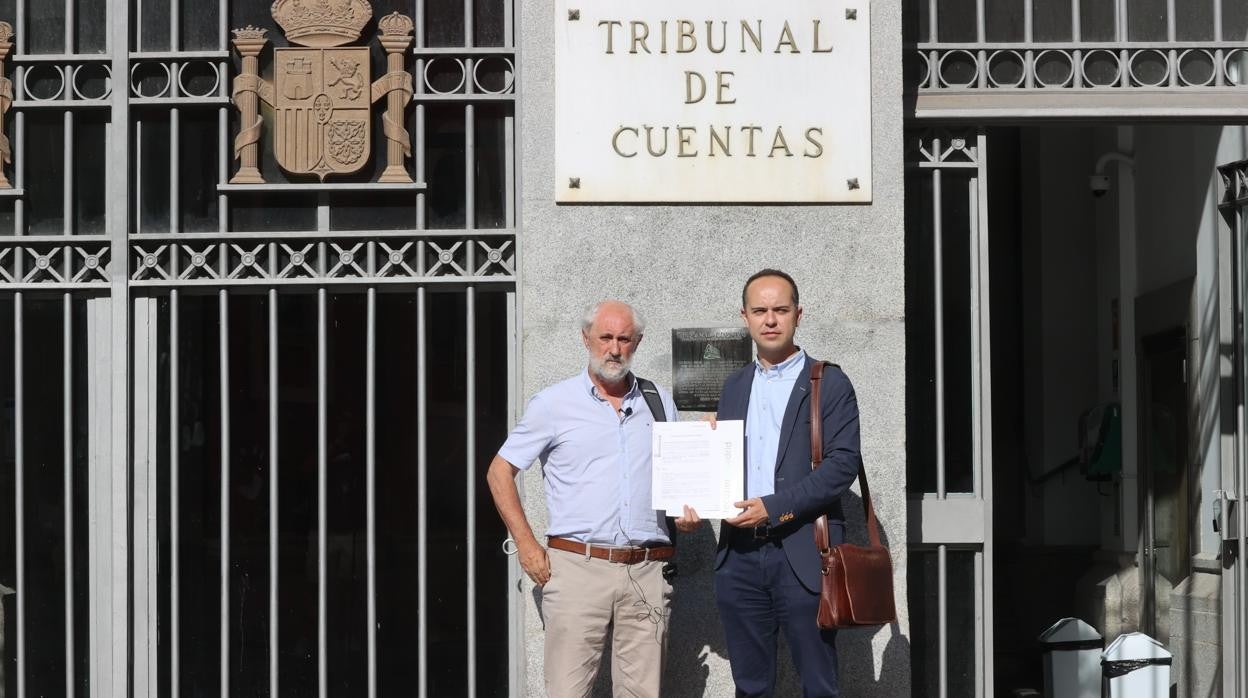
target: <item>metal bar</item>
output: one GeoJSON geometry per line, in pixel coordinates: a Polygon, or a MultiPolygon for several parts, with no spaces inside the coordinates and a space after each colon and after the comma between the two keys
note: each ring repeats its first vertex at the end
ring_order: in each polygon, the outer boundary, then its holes
{"type": "MultiPolygon", "coordinates": [[[[180,120],[181,109],[173,106],[170,110],[169,152],[169,166],[170,170],[169,185],[169,230],[171,234],[177,234],[180,230],[180,120]]],[[[180,67],[175,63],[172,69],[176,75],[180,67]]]]}
{"type": "MultiPolygon", "coordinates": [[[[463,4],[464,20],[463,24],[464,28],[464,37],[463,46],[467,47],[471,47],[475,45],[474,28],[474,0],[463,0],[463,4]]],[[[471,76],[465,81],[471,84],[471,76]]]]}
{"type": "Polygon", "coordinates": [[[180,0],[168,0],[169,4],[169,23],[170,38],[169,47],[171,51],[175,52],[179,50],[181,41],[180,32],[181,6],[180,0]]]}
{"type": "Polygon", "coordinates": [[[991,595],[989,590],[984,587],[984,568],[983,553],[979,551],[974,551],[974,587],[972,591],[975,597],[974,608],[975,621],[974,652],[978,665],[975,672],[975,698],[982,698],[986,695],[985,686],[985,644],[982,630],[984,626],[984,608],[991,595]]]}
{"type": "Polygon", "coordinates": [[[75,695],[74,628],[74,577],[73,494],[73,336],[72,323],[73,297],[69,292],[62,295],[63,311],[63,370],[62,374],[63,406],[63,506],[64,578],[65,688],[67,697],[75,695]]]}
{"type": "Polygon", "coordinates": [[[180,502],[180,362],[179,329],[180,317],[179,290],[171,289],[170,295],[169,350],[170,400],[169,412],[170,468],[169,478],[170,496],[169,506],[170,516],[170,654],[170,694],[172,698],[178,698],[180,694],[180,502]]]}
{"type": "Polygon", "coordinates": [[[1034,39],[1034,0],[1024,0],[1023,4],[1024,22],[1024,42],[1030,44],[1034,39]]]}
{"type": "MultiPolygon", "coordinates": [[[[939,41],[938,22],[938,0],[928,0],[929,12],[929,33],[930,41],[935,42],[939,41]]],[[[933,66],[933,71],[936,69],[933,66]]]]}
{"type": "Polygon", "coordinates": [[[15,447],[14,474],[15,502],[14,506],[15,518],[16,612],[16,648],[17,698],[26,698],[26,602],[28,594],[25,572],[25,527],[24,446],[25,412],[23,375],[24,369],[24,302],[23,293],[14,294],[14,383],[15,447]]]}
{"type": "Polygon", "coordinates": [[[366,373],[366,509],[367,563],[367,600],[368,698],[377,698],[377,657],[376,558],[376,360],[376,288],[370,287],[367,292],[366,373]]]}
{"type": "Polygon", "coordinates": [[[138,184],[132,192],[127,191],[127,196],[133,196],[132,204],[135,217],[135,231],[143,231],[145,227],[142,209],[141,192],[145,178],[143,143],[144,117],[140,115],[135,119],[134,130],[134,159],[133,163],[134,179],[138,184]]]}
{"type": "Polygon", "coordinates": [[[1082,40],[1082,28],[1081,5],[1081,0],[1071,0],[1071,41],[1078,42],[1082,40]]]}
{"type": "MultiPolygon", "coordinates": [[[[109,416],[111,454],[104,471],[109,493],[106,518],[96,520],[107,527],[105,565],[101,578],[108,580],[99,587],[104,598],[92,604],[91,612],[103,629],[102,654],[92,657],[106,667],[95,673],[97,680],[91,684],[94,693],[103,696],[126,696],[131,684],[131,629],[127,619],[131,617],[132,603],[128,580],[132,566],[130,528],[132,433],[129,428],[132,389],[131,344],[131,297],[128,283],[130,259],[128,237],[131,222],[127,194],[129,183],[125,175],[106,178],[106,209],[107,229],[112,241],[109,257],[111,346],[110,350],[111,394],[109,416]]],[[[130,30],[128,12],[109,12],[108,44],[112,59],[109,64],[114,86],[110,96],[111,104],[107,143],[107,172],[127,172],[131,148],[129,90],[122,88],[129,69],[126,53],[130,30]]]]}
{"type": "Polygon", "coordinates": [[[417,428],[417,528],[418,590],[418,698],[426,698],[428,694],[428,632],[427,501],[427,376],[426,327],[427,289],[422,286],[417,289],[417,371],[418,375],[417,396],[418,423],[417,428]]]}
{"type": "Polygon", "coordinates": [[[937,547],[938,607],[938,694],[940,698],[948,698],[948,620],[947,545],[942,544],[937,547]]]}
{"type": "Polygon", "coordinates": [[[269,465],[269,679],[269,696],[279,696],[279,670],[278,665],[279,649],[279,534],[278,524],[279,506],[279,442],[278,419],[279,415],[278,372],[278,294],[276,288],[268,291],[268,333],[269,465]]]}
{"type": "MultiPolygon", "coordinates": [[[[938,496],[943,499],[946,495],[945,468],[946,464],[945,453],[945,411],[944,340],[943,284],[942,180],[940,168],[932,171],[933,251],[934,346],[935,360],[934,370],[935,398],[935,442],[936,486],[938,496]]],[[[942,146],[941,140],[937,138],[933,142],[934,152],[939,153],[942,146]]]]}
{"type": "Polygon", "coordinates": [[[220,586],[220,694],[222,698],[230,698],[230,645],[229,641],[230,595],[229,567],[230,561],[230,435],[229,304],[228,291],[222,288],[218,293],[219,324],[220,424],[220,586]]]}
{"type": "MultiPolygon", "coordinates": [[[[524,668],[526,660],[523,623],[524,601],[521,595],[519,582],[522,578],[522,570],[516,555],[507,555],[508,611],[509,698],[521,698],[524,681],[524,668]]],[[[507,425],[509,429],[519,420],[517,397],[520,393],[519,380],[520,348],[517,341],[518,294],[513,290],[507,292],[506,325],[508,332],[508,350],[506,359],[508,392],[507,396],[508,416],[507,425]]],[[[525,475],[521,472],[518,484],[523,492],[523,479],[525,475]]]]}
{"type": "Polygon", "coordinates": [[[995,576],[994,568],[995,548],[993,528],[993,463],[991,295],[990,230],[988,179],[988,139],[985,131],[981,129],[978,135],[978,159],[981,168],[977,176],[979,225],[978,229],[980,312],[977,324],[979,328],[978,370],[982,376],[978,398],[981,416],[980,431],[981,466],[980,486],[984,503],[984,541],[982,551],[980,592],[983,597],[980,607],[983,615],[979,628],[983,649],[979,652],[983,665],[981,673],[987,695],[995,683],[994,632],[995,614],[992,602],[995,576]]]}
{"type": "MultiPolygon", "coordinates": [[[[74,233],[74,174],[75,170],[73,153],[74,133],[74,113],[68,110],[63,114],[63,136],[64,144],[62,154],[63,182],[63,196],[62,200],[63,212],[62,233],[67,236],[74,233]]],[[[71,278],[69,260],[68,255],[65,261],[65,279],[71,278]]]]}
{"type": "Polygon", "coordinates": [[[327,692],[327,559],[327,336],[327,290],[321,287],[317,292],[317,454],[317,533],[318,539],[317,570],[317,624],[318,698],[326,698],[327,692]]]}
{"type": "MultiPolygon", "coordinates": [[[[476,215],[475,166],[476,154],[475,131],[476,122],[474,105],[468,104],[464,108],[465,142],[465,172],[464,176],[465,198],[465,223],[468,228],[476,228],[476,215]]],[[[471,264],[471,254],[468,260],[471,264]]],[[[471,59],[467,62],[471,63],[471,59]]]]}
{"type": "Polygon", "coordinates": [[[466,361],[465,405],[466,437],[465,441],[466,467],[466,511],[467,603],[467,696],[474,698],[477,692],[476,668],[477,664],[476,591],[477,587],[476,546],[477,537],[476,516],[476,486],[479,475],[476,460],[476,330],[476,287],[469,286],[466,290],[466,361]]]}
{"type": "MultiPolygon", "coordinates": [[[[982,316],[981,302],[983,298],[980,276],[979,193],[979,176],[969,178],[967,187],[968,207],[968,241],[970,294],[967,299],[970,316],[971,355],[965,358],[970,362],[971,394],[972,466],[972,489],[981,498],[988,496],[983,487],[983,460],[984,453],[982,438],[983,409],[978,399],[986,378],[978,369],[977,357],[982,346],[979,321],[982,316]]],[[[976,156],[980,153],[983,144],[979,143],[976,148],[976,156]]]]}

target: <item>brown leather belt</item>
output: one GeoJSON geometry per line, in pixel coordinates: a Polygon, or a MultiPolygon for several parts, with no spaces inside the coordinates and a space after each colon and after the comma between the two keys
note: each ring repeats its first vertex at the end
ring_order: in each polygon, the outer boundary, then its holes
{"type": "Polygon", "coordinates": [[[607,546],[583,543],[564,538],[548,537],[548,548],[584,555],[611,562],[631,565],[646,561],[657,561],[670,559],[674,556],[675,550],[673,546],[640,547],[636,546],[607,546]]]}

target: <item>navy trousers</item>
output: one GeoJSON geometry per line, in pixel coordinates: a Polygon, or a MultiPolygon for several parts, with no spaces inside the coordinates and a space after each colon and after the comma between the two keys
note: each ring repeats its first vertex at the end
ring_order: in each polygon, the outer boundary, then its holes
{"type": "Polygon", "coordinates": [[[818,595],[807,590],[796,577],[778,539],[753,540],[747,531],[732,530],[731,548],[723,564],[715,573],[715,592],[726,641],[737,697],[772,697],[775,692],[778,632],[783,631],[800,679],[803,695],[809,698],[839,697],[835,631],[821,631],[816,624],[818,595]]]}

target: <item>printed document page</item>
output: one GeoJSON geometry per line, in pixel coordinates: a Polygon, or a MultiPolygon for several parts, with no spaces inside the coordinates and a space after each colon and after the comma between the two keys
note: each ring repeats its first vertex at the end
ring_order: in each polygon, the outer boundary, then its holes
{"type": "Polygon", "coordinates": [[[672,516],[681,516],[684,504],[690,506],[704,519],[732,518],[741,512],[732,504],[744,499],[744,455],[743,420],[718,421],[716,430],[707,422],[656,422],[653,426],[652,447],[653,451],[652,506],[672,516]]]}

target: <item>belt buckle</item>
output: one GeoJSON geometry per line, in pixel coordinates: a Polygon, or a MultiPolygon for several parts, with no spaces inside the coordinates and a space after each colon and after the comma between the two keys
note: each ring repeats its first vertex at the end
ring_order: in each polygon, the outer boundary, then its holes
{"type": "Polygon", "coordinates": [[[770,528],[769,524],[763,524],[752,528],[752,538],[757,541],[766,540],[770,534],[770,528]]]}

